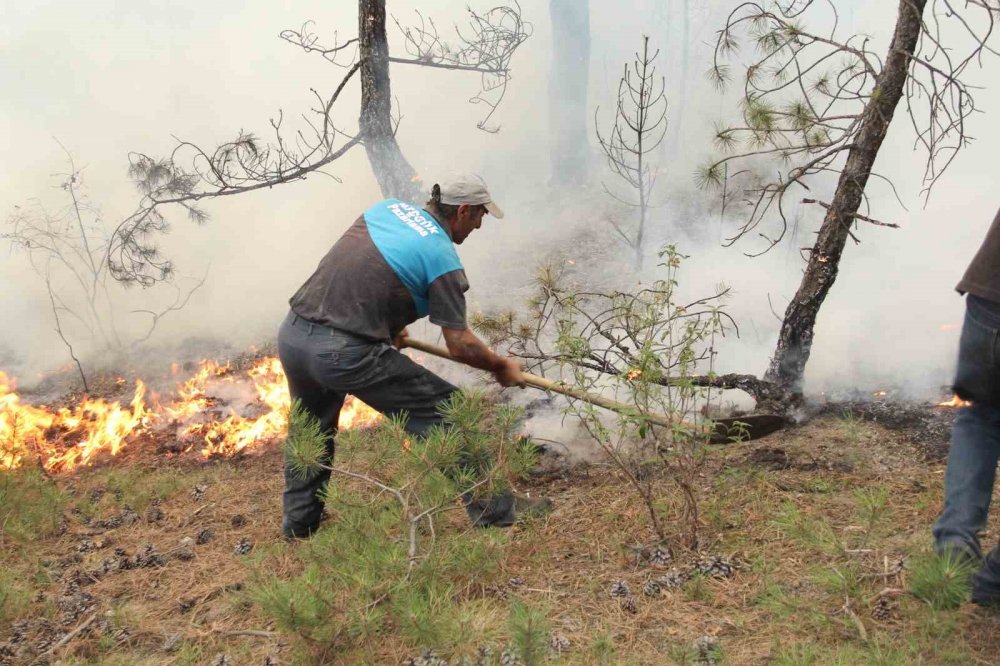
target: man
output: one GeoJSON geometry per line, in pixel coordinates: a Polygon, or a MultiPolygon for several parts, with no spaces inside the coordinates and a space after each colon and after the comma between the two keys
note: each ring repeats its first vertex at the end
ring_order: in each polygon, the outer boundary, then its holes
{"type": "Polygon", "coordinates": [[[966,293],[967,307],[960,341],[958,365],[954,388],[959,397],[972,403],[971,407],[960,407],[954,422],[946,475],[944,509],[933,529],[938,552],[952,551],[980,566],[973,578],[972,601],[984,605],[1000,604],[1000,544],[983,559],[978,533],[985,527],[1000,455],[1000,213],[998,213],[982,245],[957,288],[960,293],[966,293]]]}
{"type": "MultiPolygon", "coordinates": [[[[469,285],[454,246],[462,244],[480,226],[486,213],[502,219],[503,213],[493,201],[481,176],[462,173],[435,185],[424,210],[392,198],[370,207],[343,235],[321,261],[317,269],[290,300],[291,309],[279,330],[278,349],[292,399],[298,399],[306,411],[317,417],[324,431],[329,434],[329,455],[332,460],[337,421],[347,392],[387,415],[407,413],[407,430],[420,437],[442,421],[437,409],[457,388],[399,352],[408,324],[425,315],[442,329],[448,350],[457,361],[492,373],[501,386],[525,386],[520,363],[492,352],[467,326],[464,294],[469,285]]],[[[308,537],[318,527],[323,507],[320,494],[330,477],[328,470],[304,479],[285,468],[283,533],[292,538],[308,537]]],[[[476,526],[507,526],[524,514],[548,509],[547,500],[533,500],[506,493],[490,498],[466,501],[467,512],[476,526]]]]}

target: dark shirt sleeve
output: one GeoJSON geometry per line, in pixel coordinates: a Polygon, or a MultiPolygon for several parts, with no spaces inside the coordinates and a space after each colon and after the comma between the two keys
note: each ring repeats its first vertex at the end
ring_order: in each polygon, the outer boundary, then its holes
{"type": "Polygon", "coordinates": [[[467,328],[466,315],[466,306],[464,293],[468,290],[469,286],[464,270],[455,270],[439,277],[430,284],[428,293],[429,309],[429,320],[434,324],[445,328],[462,330],[467,328]]]}

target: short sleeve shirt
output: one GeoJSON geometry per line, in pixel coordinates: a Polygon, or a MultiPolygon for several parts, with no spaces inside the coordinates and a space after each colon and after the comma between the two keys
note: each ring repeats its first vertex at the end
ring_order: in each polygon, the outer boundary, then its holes
{"type": "Polygon", "coordinates": [[[467,327],[465,297],[469,284],[446,226],[427,211],[391,198],[369,208],[343,235],[324,257],[315,271],[290,300],[291,310],[305,319],[374,340],[388,340],[409,324],[424,316],[429,316],[431,322],[446,328],[463,329],[467,327]]]}

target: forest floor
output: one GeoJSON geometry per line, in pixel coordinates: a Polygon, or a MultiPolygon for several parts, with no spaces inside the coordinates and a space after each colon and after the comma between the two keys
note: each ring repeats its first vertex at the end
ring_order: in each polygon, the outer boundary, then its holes
{"type": "MultiPolygon", "coordinates": [[[[804,424],[754,442],[712,447],[699,479],[701,538],[696,552],[674,545],[653,563],[638,545],[651,542],[644,507],[621,474],[605,463],[559,465],[517,484],[521,491],[554,499],[552,514],[502,532],[497,567],[467,576],[453,598],[461,628],[441,644],[418,644],[391,622],[319,652],[293,632],[282,631],[252,593],[263,576],[283,580],[302,572],[309,542],[285,542],[280,536],[282,460],[278,443],[243,458],[198,461],[139,452],[58,477],[27,469],[0,473],[0,664],[375,664],[516,663],[505,647],[512,644],[511,608],[518,603],[543,612],[548,648],[534,663],[594,664],[1000,664],[1000,612],[968,604],[938,610],[911,593],[930,558],[930,527],[941,505],[947,429],[928,426],[952,418],[945,408],[905,405],[896,410],[846,403],[829,407],[804,424]]],[[[452,512],[437,528],[460,538],[469,529],[461,512],[452,512]]],[[[680,498],[670,495],[663,508],[667,515],[680,515],[680,498]]],[[[985,543],[996,542],[1000,527],[995,511],[985,543]]]]}

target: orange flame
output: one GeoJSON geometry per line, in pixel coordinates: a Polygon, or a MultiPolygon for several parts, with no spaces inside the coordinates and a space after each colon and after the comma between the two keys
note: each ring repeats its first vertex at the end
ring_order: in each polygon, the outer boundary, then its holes
{"type": "MultiPolygon", "coordinates": [[[[0,469],[12,469],[36,459],[50,472],[68,471],[93,462],[102,455],[115,456],[128,444],[146,435],[175,429],[178,438],[189,450],[199,446],[202,456],[231,456],[274,440],[285,432],[290,399],[282,368],[277,357],[262,358],[245,373],[235,372],[229,364],[221,365],[213,361],[202,361],[194,375],[178,387],[176,395],[168,405],[161,407],[156,399],[149,407],[145,401],[146,384],[137,379],[134,396],[128,406],[86,397],[77,405],[58,409],[24,404],[16,392],[14,381],[0,371],[0,469]],[[238,397],[228,403],[217,394],[238,397]]],[[[341,411],[338,428],[347,429],[371,426],[380,421],[383,415],[349,395],[341,411]]]]}
{"type": "Polygon", "coordinates": [[[37,407],[21,404],[19,396],[14,391],[14,383],[8,379],[5,373],[0,372],[0,470],[20,466],[28,457],[40,459],[45,470],[55,471],[87,464],[98,454],[105,451],[111,455],[117,455],[131,435],[147,426],[150,418],[144,403],[145,386],[142,381],[137,381],[134,396],[128,408],[123,408],[119,402],[108,402],[86,398],[72,409],[65,407],[53,411],[43,406],[37,407]]]}
{"type": "Polygon", "coordinates": [[[954,395],[951,399],[947,401],[938,403],[938,406],[945,407],[954,407],[952,408],[972,406],[972,402],[963,400],[957,396],[958,395],[954,395]]]}

